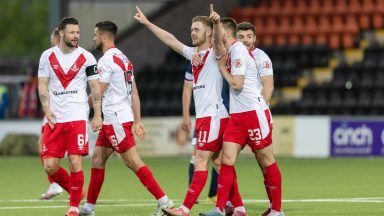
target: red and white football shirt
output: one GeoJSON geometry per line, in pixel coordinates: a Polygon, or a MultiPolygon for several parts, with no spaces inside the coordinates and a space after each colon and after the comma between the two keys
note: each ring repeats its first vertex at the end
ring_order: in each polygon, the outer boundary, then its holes
{"type": "Polygon", "coordinates": [[[88,120],[89,114],[88,96],[86,91],[88,80],[98,79],[98,74],[94,72],[94,75],[86,77],[86,68],[96,70],[96,65],[97,63],[94,57],[91,53],[80,47],[76,48],[73,52],[67,54],[62,52],[58,45],[43,52],[40,59],[38,74],[38,77],[49,77],[49,87],[50,107],[56,118],[56,122],[59,123],[83,120],[88,120]]]}
{"type": "Polygon", "coordinates": [[[210,48],[206,50],[200,51],[196,53],[196,48],[184,46],[183,53],[186,58],[191,61],[192,59],[192,55],[195,53],[199,55],[202,59],[204,63],[200,65],[196,66],[192,65],[193,81],[193,92],[195,104],[196,118],[201,118],[209,116],[219,116],[222,118],[228,117],[228,114],[225,108],[221,94],[223,82],[223,79],[220,73],[218,66],[213,48],[210,48]]]}
{"type": "Polygon", "coordinates": [[[125,55],[118,48],[112,48],[107,50],[103,56],[99,60],[98,64],[99,80],[100,82],[109,83],[108,89],[104,92],[102,107],[104,118],[104,124],[121,124],[127,122],[133,122],[134,118],[132,108],[132,103],[131,99],[132,93],[132,85],[134,77],[133,74],[133,65],[125,55]]]}
{"type": "Polygon", "coordinates": [[[261,78],[262,76],[273,75],[273,71],[271,59],[269,57],[263,50],[256,48],[252,51],[252,53],[256,62],[256,65],[260,76],[259,78],[260,88],[261,86],[260,93],[262,90],[262,85],[261,78]]]}
{"type": "Polygon", "coordinates": [[[232,75],[241,75],[245,76],[244,83],[243,87],[241,91],[236,91],[231,86],[230,91],[230,113],[240,113],[249,111],[254,110],[264,110],[268,107],[262,97],[261,92],[262,87],[260,82],[259,73],[257,68],[256,63],[252,55],[244,45],[240,42],[234,42],[229,49],[228,67],[232,75]]]}

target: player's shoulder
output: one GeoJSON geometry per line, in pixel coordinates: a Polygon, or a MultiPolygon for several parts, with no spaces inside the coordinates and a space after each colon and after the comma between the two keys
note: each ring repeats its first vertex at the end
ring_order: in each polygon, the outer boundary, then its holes
{"type": "Polygon", "coordinates": [[[254,56],[259,58],[264,59],[270,60],[269,56],[261,49],[257,48],[256,47],[252,53],[254,56]]]}
{"type": "Polygon", "coordinates": [[[44,51],[43,52],[41,55],[42,60],[43,59],[48,58],[49,55],[55,51],[56,48],[57,50],[57,46],[53,46],[55,47],[51,47],[47,49],[44,51]]]}
{"type": "Polygon", "coordinates": [[[248,49],[246,47],[242,42],[238,41],[233,44],[231,49],[233,50],[231,51],[246,53],[248,53],[248,49]]]}
{"type": "Polygon", "coordinates": [[[93,54],[87,50],[79,46],[78,48],[81,53],[87,58],[85,59],[89,59],[94,60],[95,58],[93,54]]]}

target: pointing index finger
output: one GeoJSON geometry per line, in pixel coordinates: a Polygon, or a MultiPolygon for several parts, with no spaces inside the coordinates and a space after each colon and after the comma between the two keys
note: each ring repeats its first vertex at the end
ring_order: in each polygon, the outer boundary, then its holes
{"type": "Polygon", "coordinates": [[[214,12],[213,4],[210,4],[210,13],[214,12]]]}
{"type": "Polygon", "coordinates": [[[138,6],[136,6],[136,10],[140,13],[142,13],[142,12],[138,6]]]}

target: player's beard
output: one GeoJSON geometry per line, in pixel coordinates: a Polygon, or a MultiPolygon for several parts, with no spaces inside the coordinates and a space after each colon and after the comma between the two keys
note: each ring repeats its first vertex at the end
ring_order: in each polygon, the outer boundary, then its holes
{"type": "Polygon", "coordinates": [[[206,39],[205,37],[200,37],[202,38],[196,38],[196,40],[191,42],[193,43],[193,46],[199,46],[205,43],[206,39]]]}
{"type": "Polygon", "coordinates": [[[78,46],[78,42],[73,42],[70,40],[65,39],[67,38],[63,38],[64,43],[69,47],[77,47],[78,46]]]}
{"type": "Polygon", "coordinates": [[[103,49],[103,44],[101,41],[99,44],[95,44],[95,48],[98,50],[102,51],[103,49]]]}

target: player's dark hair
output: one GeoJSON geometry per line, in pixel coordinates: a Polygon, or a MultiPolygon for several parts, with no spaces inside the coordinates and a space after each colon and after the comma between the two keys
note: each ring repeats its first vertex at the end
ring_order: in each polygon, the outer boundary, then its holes
{"type": "Polygon", "coordinates": [[[192,23],[197,22],[201,22],[205,25],[211,28],[211,29],[213,28],[213,24],[210,20],[209,17],[205,16],[197,16],[192,19],[192,23]]]}
{"type": "Polygon", "coordinates": [[[75,18],[71,17],[64,17],[60,22],[58,28],[58,30],[63,30],[67,27],[65,26],[69,24],[75,25],[79,25],[78,19],[77,21],[75,18]]]}
{"type": "Polygon", "coordinates": [[[98,22],[95,26],[96,27],[100,30],[106,32],[110,33],[111,35],[116,36],[118,31],[118,28],[116,24],[110,21],[100,21],[102,22],[98,22]]]}
{"type": "Polygon", "coordinates": [[[235,39],[236,38],[237,32],[237,25],[236,21],[233,18],[227,17],[223,18],[220,21],[225,29],[229,29],[232,31],[232,35],[235,39]]]}
{"type": "Polygon", "coordinates": [[[254,26],[255,25],[250,24],[252,23],[246,22],[241,22],[243,23],[239,23],[237,26],[238,31],[242,30],[245,31],[250,30],[255,34],[256,34],[256,30],[254,26]]]}

